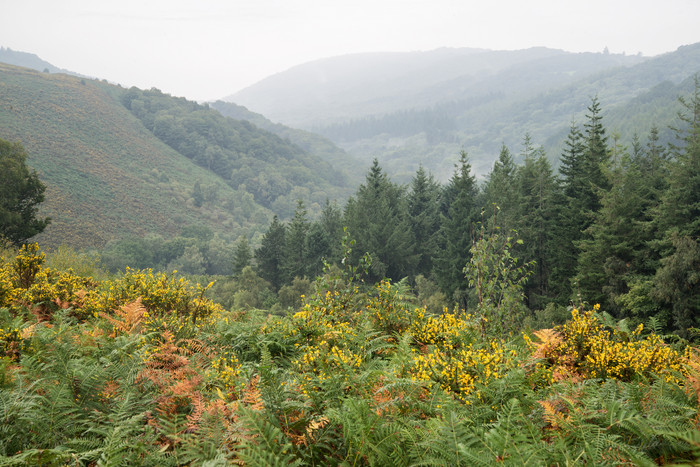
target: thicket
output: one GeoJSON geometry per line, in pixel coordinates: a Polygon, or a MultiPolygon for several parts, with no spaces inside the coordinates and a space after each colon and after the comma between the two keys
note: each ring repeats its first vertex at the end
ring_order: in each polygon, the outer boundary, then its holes
{"type": "Polygon", "coordinates": [[[595,308],[575,308],[562,326],[532,331],[499,321],[499,305],[511,307],[522,294],[523,270],[513,269],[509,242],[493,241],[498,235],[477,239],[465,278],[483,285],[477,307],[467,314],[457,308],[434,315],[419,305],[406,282],[364,282],[369,264],[349,262],[347,243],[343,270],[328,267],[292,314],[277,316],[254,311],[227,310],[205,298],[207,286],[194,285],[177,276],[132,270],[101,280],[46,266],[44,255],[35,244],[3,253],[0,271],[0,461],[4,465],[191,465],[490,465],[501,462],[520,465],[650,465],[697,462],[700,458],[700,438],[697,431],[700,364],[697,348],[660,334],[654,324],[632,328],[595,308]]]}

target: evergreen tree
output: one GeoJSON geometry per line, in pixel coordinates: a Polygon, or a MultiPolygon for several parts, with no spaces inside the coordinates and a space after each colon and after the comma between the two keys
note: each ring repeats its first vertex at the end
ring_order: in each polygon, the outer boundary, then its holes
{"type": "Polygon", "coordinates": [[[306,241],[307,247],[307,273],[309,277],[315,277],[323,272],[324,261],[330,264],[338,263],[341,259],[342,255],[343,215],[336,203],[331,203],[327,200],[322,212],[319,220],[311,224],[309,228],[306,241]]]}
{"type": "Polygon", "coordinates": [[[246,266],[249,266],[252,256],[247,237],[241,236],[238,241],[236,247],[234,255],[233,268],[233,275],[238,276],[246,266]]]}
{"type": "Polygon", "coordinates": [[[302,200],[298,200],[293,219],[289,223],[285,239],[284,262],[282,267],[283,271],[284,283],[289,284],[295,277],[304,278],[307,274],[307,237],[309,229],[309,222],[307,218],[307,211],[302,200]]]}
{"type": "Polygon", "coordinates": [[[498,215],[496,219],[498,226],[504,231],[504,235],[508,235],[511,230],[515,228],[518,206],[519,208],[518,192],[515,179],[516,173],[516,166],[512,156],[508,148],[503,143],[498,159],[494,164],[493,168],[484,186],[484,204],[487,211],[494,206],[498,206],[498,215]]]}
{"type": "Polygon", "coordinates": [[[531,272],[532,274],[524,288],[529,307],[533,309],[541,309],[553,297],[549,287],[554,259],[552,254],[554,222],[557,218],[555,200],[557,185],[551,166],[542,148],[535,149],[532,145],[529,136],[526,136],[524,144],[524,164],[518,168],[517,177],[518,199],[520,200],[516,228],[519,238],[524,242],[517,251],[522,257],[522,261],[526,263],[534,262],[531,272]]]}
{"type": "Polygon", "coordinates": [[[661,267],[657,270],[654,280],[653,294],[671,312],[672,324],[677,331],[685,335],[690,327],[700,327],[700,150],[700,81],[696,75],[694,92],[689,100],[681,97],[680,101],[684,108],[684,112],[680,113],[680,126],[675,129],[677,138],[682,145],[673,147],[674,160],[670,165],[669,185],[661,200],[660,208],[657,212],[657,222],[663,234],[660,244],[662,249],[661,267]]]}
{"type": "Polygon", "coordinates": [[[435,266],[435,275],[438,283],[445,294],[453,299],[461,306],[465,308],[467,304],[467,285],[463,271],[470,259],[470,249],[472,245],[473,226],[479,215],[477,203],[477,197],[478,191],[475,178],[471,173],[471,166],[466,152],[461,150],[459,162],[449,183],[444,190],[446,200],[450,200],[445,214],[442,218],[442,223],[439,238],[439,252],[435,266]]]}
{"type": "Polygon", "coordinates": [[[583,191],[579,195],[583,201],[584,214],[588,220],[588,226],[592,221],[592,216],[600,207],[600,190],[610,189],[610,182],[605,175],[610,161],[610,155],[607,143],[606,131],[602,123],[600,104],[596,95],[588,109],[587,120],[584,124],[584,137],[585,145],[582,169],[587,183],[582,187],[583,191]]]}
{"type": "Polygon", "coordinates": [[[432,174],[427,173],[421,165],[411,183],[411,190],[408,195],[408,211],[410,223],[415,241],[415,251],[418,255],[417,274],[430,275],[437,250],[436,236],[440,226],[440,220],[438,206],[438,202],[440,186],[435,180],[432,174]]]}
{"type": "Polygon", "coordinates": [[[559,168],[560,180],[560,190],[556,196],[557,212],[557,220],[553,229],[554,242],[552,251],[553,261],[550,282],[560,304],[568,303],[572,293],[571,281],[575,274],[579,251],[577,245],[581,238],[582,232],[586,227],[586,219],[583,215],[584,209],[582,200],[579,196],[586,187],[586,179],[583,160],[585,147],[583,135],[576,123],[572,121],[568,136],[564,143],[564,151],[561,155],[559,168]]]}
{"type": "Polygon", "coordinates": [[[355,197],[349,200],[345,209],[345,222],[352,237],[356,242],[352,259],[355,265],[366,251],[372,256],[372,265],[370,279],[375,281],[385,277],[397,280],[413,274],[418,258],[414,251],[414,240],[408,217],[404,190],[390,181],[375,159],[364,184],[359,187],[355,197]]]}
{"type": "Polygon", "coordinates": [[[194,184],[193,189],[191,194],[193,199],[193,205],[196,207],[201,207],[204,201],[204,197],[199,180],[196,180],[194,184]]]}
{"type": "Polygon", "coordinates": [[[267,231],[264,235],[259,248],[254,253],[257,265],[257,272],[260,277],[270,283],[276,292],[283,285],[284,275],[283,270],[286,230],[286,226],[278,221],[278,217],[275,215],[267,231]]]}

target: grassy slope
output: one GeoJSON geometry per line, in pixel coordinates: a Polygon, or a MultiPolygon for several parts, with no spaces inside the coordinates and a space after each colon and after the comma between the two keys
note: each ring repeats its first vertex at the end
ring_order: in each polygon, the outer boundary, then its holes
{"type": "Polygon", "coordinates": [[[0,64],[0,138],[22,142],[29,153],[28,164],[37,170],[47,186],[46,201],[42,207],[42,214],[52,217],[53,222],[39,238],[43,245],[54,246],[60,243],[78,247],[100,247],[111,239],[129,233],[139,234],[156,231],[166,234],[176,234],[183,225],[204,224],[219,232],[228,232],[235,235],[262,228],[268,221],[270,212],[254,203],[250,195],[233,190],[211,173],[199,167],[155,138],[116,99],[119,88],[103,83],[69,76],[40,73],[27,69],[0,64]],[[196,179],[204,186],[218,186],[219,205],[197,210],[190,205],[189,194],[196,179]]]}

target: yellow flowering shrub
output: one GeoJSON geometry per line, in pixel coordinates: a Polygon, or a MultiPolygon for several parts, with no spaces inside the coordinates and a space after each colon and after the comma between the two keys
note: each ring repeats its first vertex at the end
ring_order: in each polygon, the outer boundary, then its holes
{"type": "Polygon", "coordinates": [[[15,277],[13,265],[0,259],[0,307],[7,307],[13,304],[17,300],[23,289],[16,287],[14,277],[15,277]]]}
{"type": "Polygon", "coordinates": [[[15,274],[16,286],[25,289],[29,288],[33,282],[36,275],[40,270],[46,259],[46,255],[40,251],[37,243],[26,244],[21,247],[17,256],[12,264],[15,274]]]}
{"type": "Polygon", "coordinates": [[[82,300],[89,290],[93,289],[97,284],[91,277],[83,277],[78,275],[71,269],[64,271],[43,267],[45,260],[45,253],[38,251],[38,244],[29,244],[22,247],[13,261],[0,261],[0,306],[9,307],[19,305],[26,306],[41,318],[46,318],[48,313],[56,309],[72,307],[76,309],[75,314],[79,315],[79,309],[82,305],[82,300]]]}
{"type": "Polygon", "coordinates": [[[214,312],[221,312],[221,306],[204,297],[204,292],[213,284],[203,287],[198,284],[193,286],[190,282],[181,277],[177,278],[175,274],[154,273],[151,269],[143,270],[133,270],[128,267],[126,271],[121,277],[105,282],[100,290],[89,295],[85,302],[85,312],[95,315],[100,312],[109,313],[125,303],[135,300],[140,297],[142,303],[146,308],[149,315],[160,315],[172,312],[182,316],[190,316],[205,317],[214,312]]]}
{"type": "Polygon", "coordinates": [[[458,312],[448,313],[446,309],[442,315],[426,315],[424,308],[418,310],[409,330],[420,350],[416,352],[410,372],[412,379],[438,384],[445,390],[464,402],[469,403],[473,397],[481,397],[477,388],[501,377],[508,368],[514,367],[515,352],[506,350],[502,342],[496,340],[484,341],[478,338],[478,323],[472,316],[458,312]]]}
{"type": "Polygon", "coordinates": [[[641,338],[643,328],[641,324],[631,335],[619,333],[604,327],[597,312],[600,306],[596,305],[592,310],[582,313],[575,309],[572,312],[572,317],[566,324],[551,330],[542,330],[534,333],[540,342],[534,342],[527,336],[524,336],[533,351],[533,357],[544,360],[551,373],[551,379],[578,378],[595,378],[606,379],[610,378],[629,382],[636,376],[659,375],[670,381],[677,382],[674,375],[684,371],[684,356],[667,345],[658,335],[654,334],[641,338]]]}
{"type": "Polygon", "coordinates": [[[71,268],[66,271],[59,271],[48,268],[43,268],[35,275],[34,280],[30,287],[20,295],[20,301],[24,303],[28,306],[41,306],[44,311],[54,307],[63,308],[63,309],[71,307],[80,308],[83,304],[83,299],[88,291],[94,288],[97,284],[89,277],[81,277],[75,274],[71,268]]]}
{"type": "Polygon", "coordinates": [[[231,353],[225,352],[211,360],[211,366],[206,372],[208,377],[218,382],[218,385],[222,386],[227,398],[232,400],[237,397],[245,385],[245,382],[241,383],[240,376],[242,372],[242,368],[237,356],[231,353]]]}
{"type": "Polygon", "coordinates": [[[383,280],[375,286],[375,294],[372,295],[367,302],[366,308],[367,312],[377,328],[389,334],[397,333],[401,333],[410,327],[411,323],[415,320],[419,313],[416,308],[412,307],[406,303],[406,297],[402,296],[401,292],[399,287],[387,280],[383,280]]]}
{"type": "Polygon", "coordinates": [[[471,315],[465,315],[456,311],[452,313],[448,313],[445,309],[443,314],[437,315],[426,315],[426,308],[418,308],[416,312],[415,318],[411,325],[410,330],[414,338],[419,345],[447,345],[451,347],[459,347],[463,344],[472,340],[470,331],[473,327],[471,315]]]}
{"type": "Polygon", "coordinates": [[[445,390],[449,392],[464,402],[469,403],[472,396],[480,397],[479,392],[474,389],[479,385],[484,385],[503,376],[506,370],[515,366],[514,360],[515,354],[506,350],[501,342],[493,340],[485,347],[476,347],[471,344],[456,350],[449,347],[435,346],[426,354],[419,354],[414,360],[414,365],[411,371],[412,377],[417,380],[437,383],[445,390]]]}
{"type": "Polygon", "coordinates": [[[19,327],[10,326],[4,329],[0,327],[0,358],[5,356],[13,360],[18,359],[20,355],[28,346],[29,341],[25,337],[19,327]]]}
{"type": "Polygon", "coordinates": [[[317,381],[327,381],[332,379],[344,383],[348,382],[352,373],[362,365],[362,357],[352,350],[341,345],[332,344],[324,340],[317,344],[305,347],[300,356],[292,362],[293,366],[302,376],[302,392],[306,393],[317,390],[317,381]]]}

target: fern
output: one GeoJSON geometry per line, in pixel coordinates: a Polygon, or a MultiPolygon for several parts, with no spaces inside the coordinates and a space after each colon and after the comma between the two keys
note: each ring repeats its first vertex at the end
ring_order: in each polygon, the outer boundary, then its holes
{"type": "Polygon", "coordinates": [[[289,467],[301,465],[301,460],[295,457],[294,447],[285,437],[279,427],[270,422],[267,418],[262,416],[256,411],[243,408],[240,412],[244,427],[253,436],[243,442],[238,455],[241,460],[250,465],[289,467]]]}

